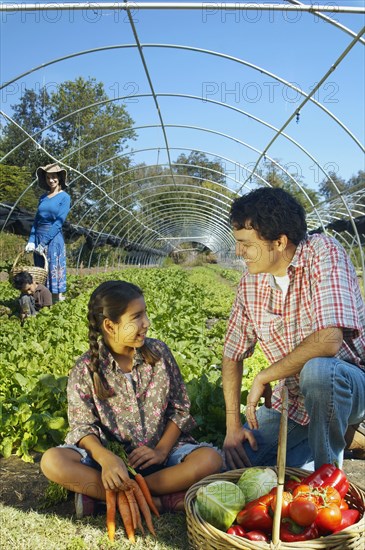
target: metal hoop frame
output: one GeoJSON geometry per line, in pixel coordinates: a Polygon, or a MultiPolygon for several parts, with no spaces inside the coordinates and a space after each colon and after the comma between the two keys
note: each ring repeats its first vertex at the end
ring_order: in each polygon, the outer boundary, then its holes
{"type": "MultiPolygon", "coordinates": [[[[350,221],[353,230],[340,233],[332,231],[343,243],[352,255],[356,247],[359,251],[360,261],[358,267],[362,270],[365,283],[363,237],[359,234],[355,218],[365,215],[365,190],[358,190],[350,195],[344,196],[321,164],[303,145],[284,131],[297,112],[292,112],[283,125],[277,128],[249,112],[210,98],[203,99],[206,103],[230,110],[240,116],[244,116],[273,132],[273,138],[260,150],[232,135],[214,129],[185,124],[165,124],[160,99],[171,98],[181,101],[202,101],[202,97],[181,93],[168,93],[156,90],[144,53],[148,49],[180,50],[186,53],[214,57],[257,71],[291,89],[302,96],[301,110],[308,102],[323,111],[351,141],[365,153],[364,146],[345,124],[323,104],[314,98],[314,93],[357,43],[365,44],[363,36],[365,28],[356,33],[331,17],[331,13],[344,13],[365,14],[365,9],[348,6],[336,6],[306,5],[297,0],[288,0],[289,4],[251,4],[243,2],[224,2],[213,5],[216,10],[231,9],[279,10],[311,12],[351,37],[351,41],[335,62],[321,78],[317,86],[309,95],[281,77],[264,68],[224,53],[186,45],[145,43],[140,41],[130,10],[137,9],[160,10],[164,9],[183,10],[203,9],[203,2],[125,2],[118,5],[119,9],[126,11],[136,44],[123,44],[101,47],[73,53],[50,61],[27,71],[3,84],[2,89],[23,77],[53,64],[57,64],[71,58],[119,49],[137,49],[151,92],[135,96],[141,99],[153,98],[160,124],[140,125],[117,132],[109,133],[81,145],[62,159],[57,159],[36,140],[53,125],[46,126],[31,136],[21,128],[27,138],[5,154],[2,160],[29,141],[33,142],[52,158],[77,173],[72,182],[71,191],[81,177],[90,183],[90,190],[86,193],[92,200],[95,190],[103,196],[97,200],[100,210],[104,201],[110,205],[90,226],[103,225],[101,221],[106,214],[111,215],[100,232],[108,227],[108,234],[118,236],[124,232],[121,226],[130,225],[129,232],[134,231],[133,241],[140,249],[144,262],[149,264],[161,254],[168,254],[184,241],[184,224],[188,223],[190,237],[200,234],[200,240],[195,241],[207,247],[207,240],[201,239],[203,229],[210,232],[212,250],[229,252],[232,248],[233,240],[227,223],[230,197],[246,191],[253,176],[264,185],[270,185],[257,171],[262,159],[266,159],[294,183],[304,193],[312,208],[308,215],[309,228],[321,227],[325,232],[332,222],[344,217],[350,221]],[[133,177],[133,171],[141,172],[140,166],[129,167],[121,173],[106,177],[100,184],[88,175],[113,158],[102,161],[83,173],[66,164],[67,158],[85,148],[114,134],[132,131],[143,131],[152,128],[161,129],[163,144],[158,147],[141,148],[128,153],[122,152],[113,159],[134,154],[134,158],[141,153],[154,150],[165,151],[167,162],[153,165],[168,172],[158,175],[149,175],[152,164],[144,166],[146,174],[143,178],[133,177]],[[314,205],[300,181],[279,162],[269,156],[268,152],[272,145],[280,137],[289,141],[317,166],[318,170],[331,182],[336,196],[329,204],[314,205]],[[179,165],[171,160],[171,153],[175,150],[196,151],[229,162],[246,170],[247,175],[244,180],[211,169],[210,173],[225,177],[230,186],[223,193],[224,186],[209,178],[209,169],[204,168],[204,177],[189,176],[190,180],[206,181],[221,188],[222,192],[205,189],[200,185],[182,185],[179,179],[188,177],[175,172],[179,165]],[[236,160],[226,158],[219,154],[185,146],[171,148],[168,133],[170,129],[195,131],[232,141],[258,155],[253,169],[244,166],[236,160]],[[136,201],[145,209],[143,218],[120,201],[113,198],[117,193],[134,186],[136,190],[123,198],[136,201]],[[140,182],[171,179],[169,184],[158,183],[149,194],[139,188],[140,182]],[[163,200],[161,188],[173,188],[180,197],[172,198],[168,204],[163,200]],[[116,190],[107,192],[107,184],[114,180],[123,181],[116,190]],[[180,193],[187,193],[200,209],[192,208],[180,193]],[[169,242],[167,229],[175,242],[169,242]],[[165,223],[159,223],[162,211],[165,223]]],[[[46,4],[0,4],[0,11],[84,9],[100,9],[101,5],[73,3],[61,4],[51,2],[46,4]]],[[[87,105],[66,115],[53,124],[58,123],[81,112],[110,102],[127,100],[127,95],[109,100],[87,105]]],[[[80,220],[87,226],[90,208],[86,208],[80,220]]],[[[115,9],[115,4],[103,3],[102,10],[115,9]]],[[[1,113],[9,124],[16,124],[9,115],[1,113]]],[[[24,194],[35,184],[33,180],[19,198],[14,208],[24,194]]],[[[90,260],[95,251],[95,245],[90,254],[90,260]]],[[[81,202],[76,200],[73,208],[81,202]]]]}

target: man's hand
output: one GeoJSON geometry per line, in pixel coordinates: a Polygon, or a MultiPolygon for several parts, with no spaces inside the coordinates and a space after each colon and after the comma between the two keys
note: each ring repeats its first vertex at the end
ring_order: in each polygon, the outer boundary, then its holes
{"type": "Polygon", "coordinates": [[[250,429],[258,429],[259,427],[256,416],[256,408],[261,397],[264,397],[265,401],[265,405],[267,408],[271,408],[271,398],[272,392],[270,384],[263,384],[260,380],[259,374],[257,375],[254,380],[247,398],[246,409],[246,418],[250,429]]]}
{"type": "Polygon", "coordinates": [[[162,464],[166,459],[166,454],[157,448],[153,449],[149,447],[145,446],[140,446],[132,451],[129,456],[129,464],[134,468],[138,468],[143,469],[151,466],[157,464],[162,464]]]}
{"type": "Polygon", "coordinates": [[[248,441],[253,450],[257,450],[257,443],[255,437],[251,431],[242,427],[234,432],[227,433],[223,446],[223,451],[224,449],[227,464],[231,469],[235,469],[245,467],[250,467],[251,465],[243,446],[244,441],[248,441]]]}

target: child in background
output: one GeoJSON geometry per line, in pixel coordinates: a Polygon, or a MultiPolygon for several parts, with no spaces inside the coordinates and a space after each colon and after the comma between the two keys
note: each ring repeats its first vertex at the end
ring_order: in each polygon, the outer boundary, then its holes
{"type": "Polygon", "coordinates": [[[190,404],[181,374],[174,358],[166,344],[158,340],[145,337],[150,324],[142,291],[135,285],[122,281],[109,281],[103,283],[92,293],[88,308],[89,336],[90,350],[79,358],[69,376],[68,389],[68,414],[70,430],[66,438],[66,445],[47,450],[42,458],[41,467],[46,477],[76,493],[76,510],[78,518],[85,514],[85,509],[91,502],[82,495],[105,501],[105,490],[127,490],[130,486],[130,479],[124,461],[106,447],[107,440],[111,438],[122,443],[129,456],[129,464],[144,476],[160,512],[183,510],[184,492],[193,484],[208,475],[218,473],[222,467],[222,455],[208,443],[197,443],[190,434],[195,424],[189,412],[190,404]]]}
{"type": "Polygon", "coordinates": [[[13,286],[22,292],[19,299],[20,315],[22,321],[27,317],[36,315],[41,308],[52,306],[52,293],[42,284],[34,282],[32,275],[26,271],[22,271],[14,276],[13,281],[13,286]]]}

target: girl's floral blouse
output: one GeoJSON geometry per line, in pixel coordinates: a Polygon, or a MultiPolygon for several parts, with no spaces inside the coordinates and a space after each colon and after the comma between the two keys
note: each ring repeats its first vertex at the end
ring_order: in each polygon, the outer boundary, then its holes
{"type": "Polygon", "coordinates": [[[99,347],[100,351],[101,373],[114,393],[109,399],[101,400],[96,396],[88,366],[90,362],[90,350],[82,355],[77,361],[69,376],[67,392],[68,400],[68,415],[70,430],[66,438],[66,444],[77,444],[86,435],[96,435],[105,445],[109,436],[114,437],[124,444],[127,453],[139,446],[145,445],[154,448],[160,439],[169,420],[173,421],[182,432],[173,450],[182,444],[196,442],[189,433],[196,425],[190,413],[190,401],[178,366],[168,346],[159,340],[147,338],[146,343],[160,358],[154,366],[144,361],[140,350],[136,349],[130,379],[122,372],[106,346],[101,341],[99,347]]]}

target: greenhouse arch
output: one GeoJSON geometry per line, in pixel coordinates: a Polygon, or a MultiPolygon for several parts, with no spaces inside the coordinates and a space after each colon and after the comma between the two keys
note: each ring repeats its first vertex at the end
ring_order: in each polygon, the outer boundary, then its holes
{"type": "MultiPolygon", "coordinates": [[[[358,121],[360,107],[349,116],[347,105],[329,101],[328,79],[337,69],[341,86],[353,59],[364,46],[364,28],[360,27],[365,10],[356,6],[314,6],[294,0],[281,4],[230,2],[209,4],[197,2],[126,2],[117,6],[125,15],[123,22],[128,29],[126,42],[110,45],[105,34],[95,47],[70,51],[61,44],[48,50],[46,58],[14,75],[9,74],[1,89],[6,94],[18,88],[34,91],[41,80],[52,83],[56,70],[71,80],[93,59],[99,73],[103,65],[122,60],[127,94],[117,89],[113,97],[81,105],[34,129],[18,123],[7,103],[1,112],[5,128],[16,127],[18,139],[2,151],[2,163],[12,165],[11,160],[25,148],[68,169],[72,205],[69,218],[70,234],[87,236],[74,259],[76,266],[98,264],[99,249],[108,240],[118,252],[110,256],[110,262],[159,266],[170,255],[201,247],[210,250],[221,262],[234,261],[234,242],[229,225],[229,210],[232,199],[260,185],[272,185],[276,177],[302,196],[307,212],[308,230],[325,232],[336,237],[348,251],[357,269],[364,277],[365,205],[365,185],[363,179],[353,186],[341,187],[332,166],[338,166],[341,176],[341,159],[331,159],[318,148],[318,132],[329,150],[339,142],[354,155],[353,171],[363,172],[364,145],[359,137],[365,128],[358,121]],[[262,20],[266,17],[297,17],[297,30],[300,35],[302,22],[310,23],[313,34],[319,42],[321,31],[329,33],[333,40],[326,52],[318,52],[319,64],[312,86],[298,86],[300,71],[288,60],[272,69],[244,54],[239,42],[227,47],[232,21],[226,25],[228,9],[241,15],[255,10],[262,20]],[[136,15],[160,21],[168,10],[178,28],[180,14],[192,19],[201,12],[201,40],[186,33],[185,43],[152,41],[160,35],[138,24],[136,15]],[[103,113],[109,105],[124,105],[133,118],[130,126],[92,136],[83,135],[80,118],[96,111],[103,113]],[[59,152],[50,138],[62,125],[68,125],[76,136],[73,144],[59,152]],[[221,18],[217,50],[205,26],[217,13],[221,18]],[[126,139],[115,155],[102,156],[104,145],[115,139],[126,139]],[[83,169],[78,159],[94,148],[101,154],[83,169]],[[318,195],[319,179],[327,181],[327,196],[318,195]],[[263,98],[265,92],[272,94],[281,92],[278,102],[263,98]],[[258,90],[261,98],[255,102],[248,94],[250,82],[252,91],[258,90]],[[310,170],[314,181],[308,182],[310,170]]],[[[67,12],[98,13],[103,20],[117,11],[115,4],[51,4],[0,5],[1,12],[67,12]]],[[[11,204],[4,200],[1,229],[12,232],[12,220],[37,185],[33,177],[11,204]]],[[[264,36],[258,36],[257,47],[271,48],[264,36]]],[[[358,74],[354,74],[353,90],[358,87],[358,74]]]]}

